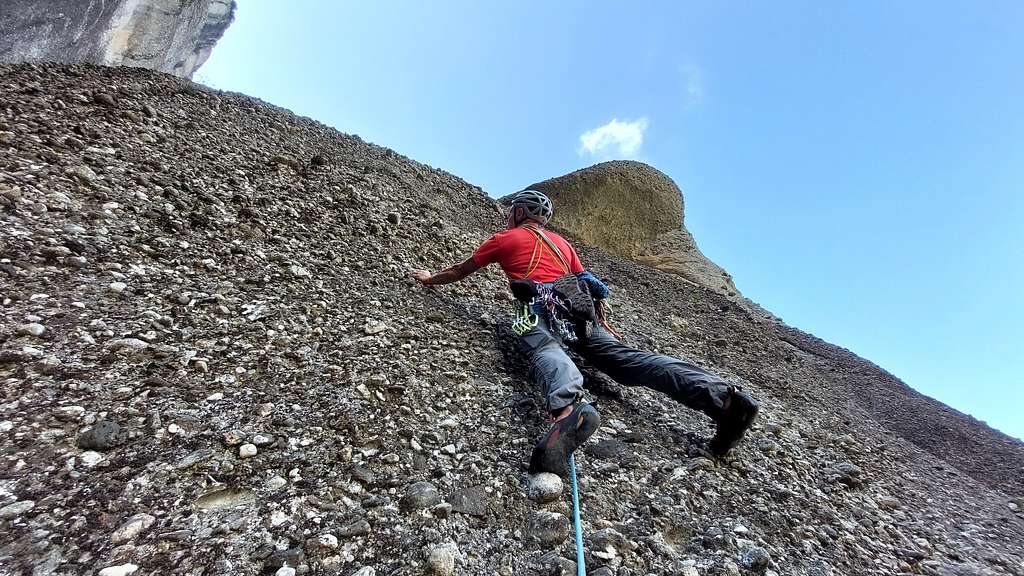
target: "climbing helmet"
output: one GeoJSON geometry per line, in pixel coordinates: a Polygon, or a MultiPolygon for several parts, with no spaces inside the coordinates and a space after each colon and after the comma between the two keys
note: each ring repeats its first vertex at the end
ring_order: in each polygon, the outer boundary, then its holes
{"type": "Polygon", "coordinates": [[[511,210],[513,214],[517,208],[523,208],[526,217],[533,219],[545,224],[549,221],[553,213],[552,202],[546,195],[538,191],[526,189],[516,194],[513,198],[511,204],[511,210]]]}

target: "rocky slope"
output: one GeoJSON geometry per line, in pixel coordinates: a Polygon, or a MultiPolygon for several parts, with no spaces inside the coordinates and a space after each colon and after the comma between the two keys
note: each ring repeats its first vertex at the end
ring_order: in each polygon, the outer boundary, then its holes
{"type": "Polygon", "coordinates": [[[684,224],[684,204],[681,190],[667,175],[644,163],[633,161],[611,161],[594,165],[565,175],[540,182],[527,187],[547,193],[556,205],[553,225],[572,234],[591,245],[602,248],[611,254],[634,259],[658,269],[678,275],[699,286],[705,287],[736,300],[742,299],[729,273],[704,256],[684,224]]]}
{"type": "Polygon", "coordinates": [[[232,21],[236,5],[234,0],[5,0],[0,6],[0,62],[38,62],[89,63],[143,67],[189,77],[206,61],[215,45],[232,21]]]}
{"type": "MultiPolygon", "coordinates": [[[[0,67],[0,383],[0,574],[206,574],[574,574],[566,496],[541,504],[528,498],[524,470],[532,440],[542,432],[538,393],[530,387],[508,326],[509,297],[499,272],[492,269],[453,286],[427,291],[404,277],[410,265],[438,267],[464,257],[502,222],[494,201],[460,179],[245,96],[213,92],[179,79],[138,69],[20,65],[0,67]]],[[[591,372],[587,379],[606,424],[579,457],[588,566],[594,575],[843,574],[1024,575],[1024,446],[914,392],[872,364],[789,327],[758,321],[723,296],[668,274],[580,244],[581,258],[614,288],[615,324],[633,344],[685,356],[742,384],[763,400],[763,417],[733,458],[717,463],[702,454],[711,422],[646,389],[620,389],[591,372]],[[934,438],[917,438],[907,428],[934,426],[934,438]]]]}

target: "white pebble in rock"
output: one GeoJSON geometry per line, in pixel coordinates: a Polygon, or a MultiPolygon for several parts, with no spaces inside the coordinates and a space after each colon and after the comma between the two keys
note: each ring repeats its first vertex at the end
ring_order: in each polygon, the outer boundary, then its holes
{"type": "Polygon", "coordinates": [[[104,460],[103,455],[95,451],[85,451],[79,455],[79,459],[84,466],[88,468],[92,468],[94,467],[104,460]]]}
{"type": "Polygon", "coordinates": [[[33,322],[19,326],[17,331],[19,335],[27,335],[35,337],[40,337],[45,331],[45,327],[41,324],[33,322]]]}
{"type": "Polygon", "coordinates": [[[329,549],[335,549],[339,546],[338,538],[331,534],[321,534],[318,539],[318,543],[321,547],[329,549]]]}
{"type": "Polygon", "coordinates": [[[115,544],[120,544],[128,542],[134,539],[140,534],[151,526],[155,521],[155,517],[144,513],[140,513],[131,517],[119,528],[112,534],[111,541],[115,544]]]}
{"type": "Polygon", "coordinates": [[[138,351],[146,349],[149,345],[149,344],[142,340],[135,338],[124,338],[122,339],[117,339],[107,342],[106,347],[114,351],[128,350],[129,351],[138,351]]]}
{"type": "Polygon", "coordinates": [[[30,500],[26,500],[22,501],[19,501],[0,508],[0,518],[5,519],[12,519],[22,515],[34,508],[35,502],[30,500]]]}
{"type": "Polygon", "coordinates": [[[139,567],[134,564],[128,563],[121,565],[108,567],[99,571],[99,576],[126,576],[132,574],[137,571],[139,567]]]}
{"type": "Polygon", "coordinates": [[[288,483],[286,479],[278,475],[275,475],[268,480],[266,484],[267,488],[271,490],[278,490],[286,486],[288,483]]]}
{"type": "Polygon", "coordinates": [[[85,413],[85,408],[81,406],[64,406],[54,409],[54,415],[57,419],[67,421],[75,421],[81,418],[85,413]]]}
{"type": "Polygon", "coordinates": [[[123,282],[114,282],[109,285],[109,289],[116,293],[121,293],[127,288],[127,284],[123,282]]]}
{"type": "Polygon", "coordinates": [[[560,477],[551,473],[544,472],[532,475],[529,479],[527,490],[528,497],[533,501],[539,503],[545,503],[553,501],[561,496],[563,489],[563,483],[560,477]]]}
{"type": "Polygon", "coordinates": [[[366,323],[363,328],[365,334],[369,335],[373,335],[381,333],[387,329],[387,325],[382,322],[376,321],[371,320],[366,323]]]}
{"type": "Polygon", "coordinates": [[[893,497],[889,496],[878,496],[875,501],[877,505],[880,509],[887,510],[892,510],[900,507],[901,504],[899,500],[893,497]]]}
{"type": "Polygon", "coordinates": [[[248,458],[252,457],[256,455],[258,451],[256,446],[247,442],[239,447],[239,458],[248,458]]]}
{"type": "Polygon", "coordinates": [[[457,557],[457,549],[454,544],[449,543],[430,549],[427,555],[427,562],[429,569],[429,573],[438,576],[453,576],[455,572],[455,568],[457,557]]]}
{"type": "Polygon", "coordinates": [[[296,569],[285,564],[281,567],[275,572],[275,576],[296,576],[296,569]]]}
{"type": "Polygon", "coordinates": [[[252,438],[252,443],[259,447],[268,446],[274,442],[274,436],[267,434],[263,434],[257,433],[252,438]]]}
{"type": "Polygon", "coordinates": [[[276,510],[271,513],[270,518],[270,523],[272,527],[278,527],[287,523],[291,521],[291,518],[284,512],[280,510],[276,510]]]}

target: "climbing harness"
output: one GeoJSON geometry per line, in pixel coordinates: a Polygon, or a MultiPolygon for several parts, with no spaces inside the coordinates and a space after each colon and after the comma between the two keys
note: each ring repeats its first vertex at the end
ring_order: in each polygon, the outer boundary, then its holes
{"type": "MultiPolygon", "coordinates": [[[[578,341],[573,324],[567,320],[573,316],[570,306],[558,298],[547,284],[538,284],[538,293],[517,316],[513,323],[513,331],[520,337],[538,324],[538,317],[530,312],[528,307],[533,305],[539,297],[550,314],[552,327],[562,341],[569,343],[578,341]]],[[[523,228],[533,234],[536,240],[527,271],[522,280],[528,280],[540,264],[546,251],[552,255],[565,273],[572,274],[570,265],[557,245],[540,229],[532,225],[524,225],[523,228]]],[[[621,336],[613,329],[606,317],[598,317],[598,323],[617,339],[622,340],[621,336]]],[[[611,308],[605,303],[608,313],[611,308]]]]}
{"type": "Polygon", "coordinates": [[[570,473],[572,488],[573,518],[575,533],[575,538],[577,562],[577,576],[586,576],[581,523],[576,471],[574,455],[570,455],[569,462],[570,473]]]}
{"type": "Polygon", "coordinates": [[[539,287],[539,297],[542,298],[550,320],[550,324],[556,334],[563,342],[570,343],[576,342],[578,338],[575,332],[575,328],[570,320],[572,314],[570,306],[557,295],[550,285],[544,284],[539,287]]]}
{"type": "Polygon", "coordinates": [[[549,319],[552,329],[561,340],[568,343],[576,342],[578,339],[571,323],[567,319],[570,310],[567,305],[559,300],[550,287],[544,284],[536,284],[537,295],[529,301],[524,303],[513,319],[512,330],[517,336],[521,337],[537,326],[540,320],[539,315],[532,311],[538,303],[542,305],[549,319]]]}

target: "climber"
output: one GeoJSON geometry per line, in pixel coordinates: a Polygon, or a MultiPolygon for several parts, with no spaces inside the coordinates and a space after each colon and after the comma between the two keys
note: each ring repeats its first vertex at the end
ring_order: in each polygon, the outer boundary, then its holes
{"type": "Polygon", "coordinates": [[[591,405],[583,400],[583,376],[561,345],[567,345],[615,381],[627,386],[645,386],[662,392],[689,407],[704,412],[716,422],[717,430],[708,447],[715,456],[724,456],[739,441],[756,416],[759,406],[747,393],[712,374],[682,360],[631,348],[612,336],[608,323],[607,286],[584,268],[572,246],[559,235],[543,228],[553,214],[551,199],[539,191],[524,190],[512,198],[506,229],[491,236],[467,260],[432,275],[428,270],[412,270],[409,276],[427,286],[456,282],[496,261],[510,280],[510,286],[522,309],[513,326],[530,361],[529,377],[543,388],[551,427],[535,446],[530,461],[530,473],[552,472],[563,476],[569,455],[597,430],[601,417],[591,405]]]}

